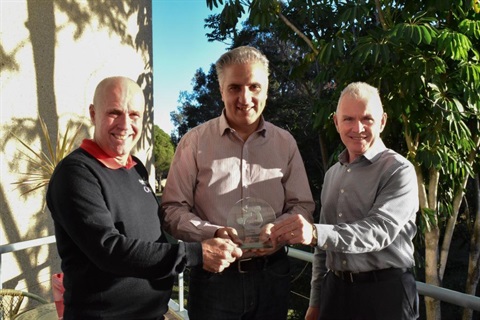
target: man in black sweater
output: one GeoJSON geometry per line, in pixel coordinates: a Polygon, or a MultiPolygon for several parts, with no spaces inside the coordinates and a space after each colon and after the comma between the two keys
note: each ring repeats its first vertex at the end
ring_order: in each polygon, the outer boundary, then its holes
{"type": "Polygon", "coordinates": [[[47,204],[54,220],[58,251],[61,258],[65,289],[64,298],[65,309],[64,320],[75,319],[111,319],[152,320],[163,319],[167,309],[175,276],[187,267],[203,264],[204,269],[211,272],[221,272],[243,253],[232,241],[218,238],[205,240],[200,243],[181,242],[177,244],[168,243],[162,231],[158,203],[149,183],[147,170],[137,157],[131,156],[131,151],[141,136],[145,106],[143,91],[133,80],[123,77],[112,77],[101,80],[95,91],[93,103],[89,107],[90,116],[95,128],[93,140],[85,139],[81,146],[60,162],[51,178],[47,193],[47,204]]]}

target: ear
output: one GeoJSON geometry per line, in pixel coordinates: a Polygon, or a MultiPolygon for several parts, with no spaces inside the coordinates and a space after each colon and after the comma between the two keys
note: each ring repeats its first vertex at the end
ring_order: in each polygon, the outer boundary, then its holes
{"type": "Polygon", "coordinates": [[[338,119],[336,113],[333,114],[333,119],[337,132],[339,132],[338,123],[338,119]]]}
{"type": "Polygon", "coordinates": [[[382,115],[380,126],[380,132],[384,132],[383,131],[386,125],[387,121],[387,114],[384,112],[382,115]]]}
{"type": "Polygon", "coordinates": [[[89,108],[89,112],[90,118],[93,124],[94,122],[95,124],[95,109],[93,104],[90,104],[89,108]]]}
{"type": "Polygon", "coordinates": [[[221,100],[224,102],[223,94],[223,90],[222,85],[219,85],[219,88],[221,96],[221,100]]]}

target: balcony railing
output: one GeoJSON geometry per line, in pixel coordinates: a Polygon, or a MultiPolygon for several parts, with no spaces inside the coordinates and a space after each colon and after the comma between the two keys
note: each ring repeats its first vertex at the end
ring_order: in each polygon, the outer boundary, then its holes
{"type": "MultiPolygon", "coordinates": [[[[420,295],[426,296],[455,305],[466,308],[469,308],[476,311],[480,311],[480,297],[475,296],[452,290],[427,284],[422,282],[417,282],[417,287],[420,295]]],[[[0,290],[3,286],[2,269],[2,258],[3,254],[19,251],[26,249],[53,243],[56,241],[54,236],[50,236],[46,237],[9,244],[0,245],[0,290]]],[[[178,315],[184,319],[188,319],[187,313],[184,307],[184,287],[183,274],[180,274],[178,280],[178,285],[179,289],[178,302],[170,299],[169,307],[178,315]]],[[[314,254],[293,248],[290,248],[288,253],[290,257],[302,260],[308,262],[312,262],[314,254]]]]}

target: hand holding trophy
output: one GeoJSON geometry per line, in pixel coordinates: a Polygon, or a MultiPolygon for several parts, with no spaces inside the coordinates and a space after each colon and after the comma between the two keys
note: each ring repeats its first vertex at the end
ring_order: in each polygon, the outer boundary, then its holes
{"type": "Polygon", "coordinates": [[[265,225],[275,222],[275,213],[272,207],[265,201],[261,199],[248,197],[240,200],[234,205],[230,211],[227,221],[227,226],[234,228],[237,232],[239,237],[242,241],[242,245],[240,247],[243,249],[248,249],[271,248],[273,243],[261,236],[265,225]]]}

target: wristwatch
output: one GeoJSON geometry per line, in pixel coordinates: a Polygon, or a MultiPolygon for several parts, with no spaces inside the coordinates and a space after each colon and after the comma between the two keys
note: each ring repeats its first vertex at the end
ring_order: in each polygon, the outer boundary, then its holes
{"type": "Polygon", "coordinates": [[[312,223],[312,240],[310,244],[310,246],[314,247],[317,246],[318,242],[318,238],[317,229],[315,225],[315,224],[312,223]]]}

